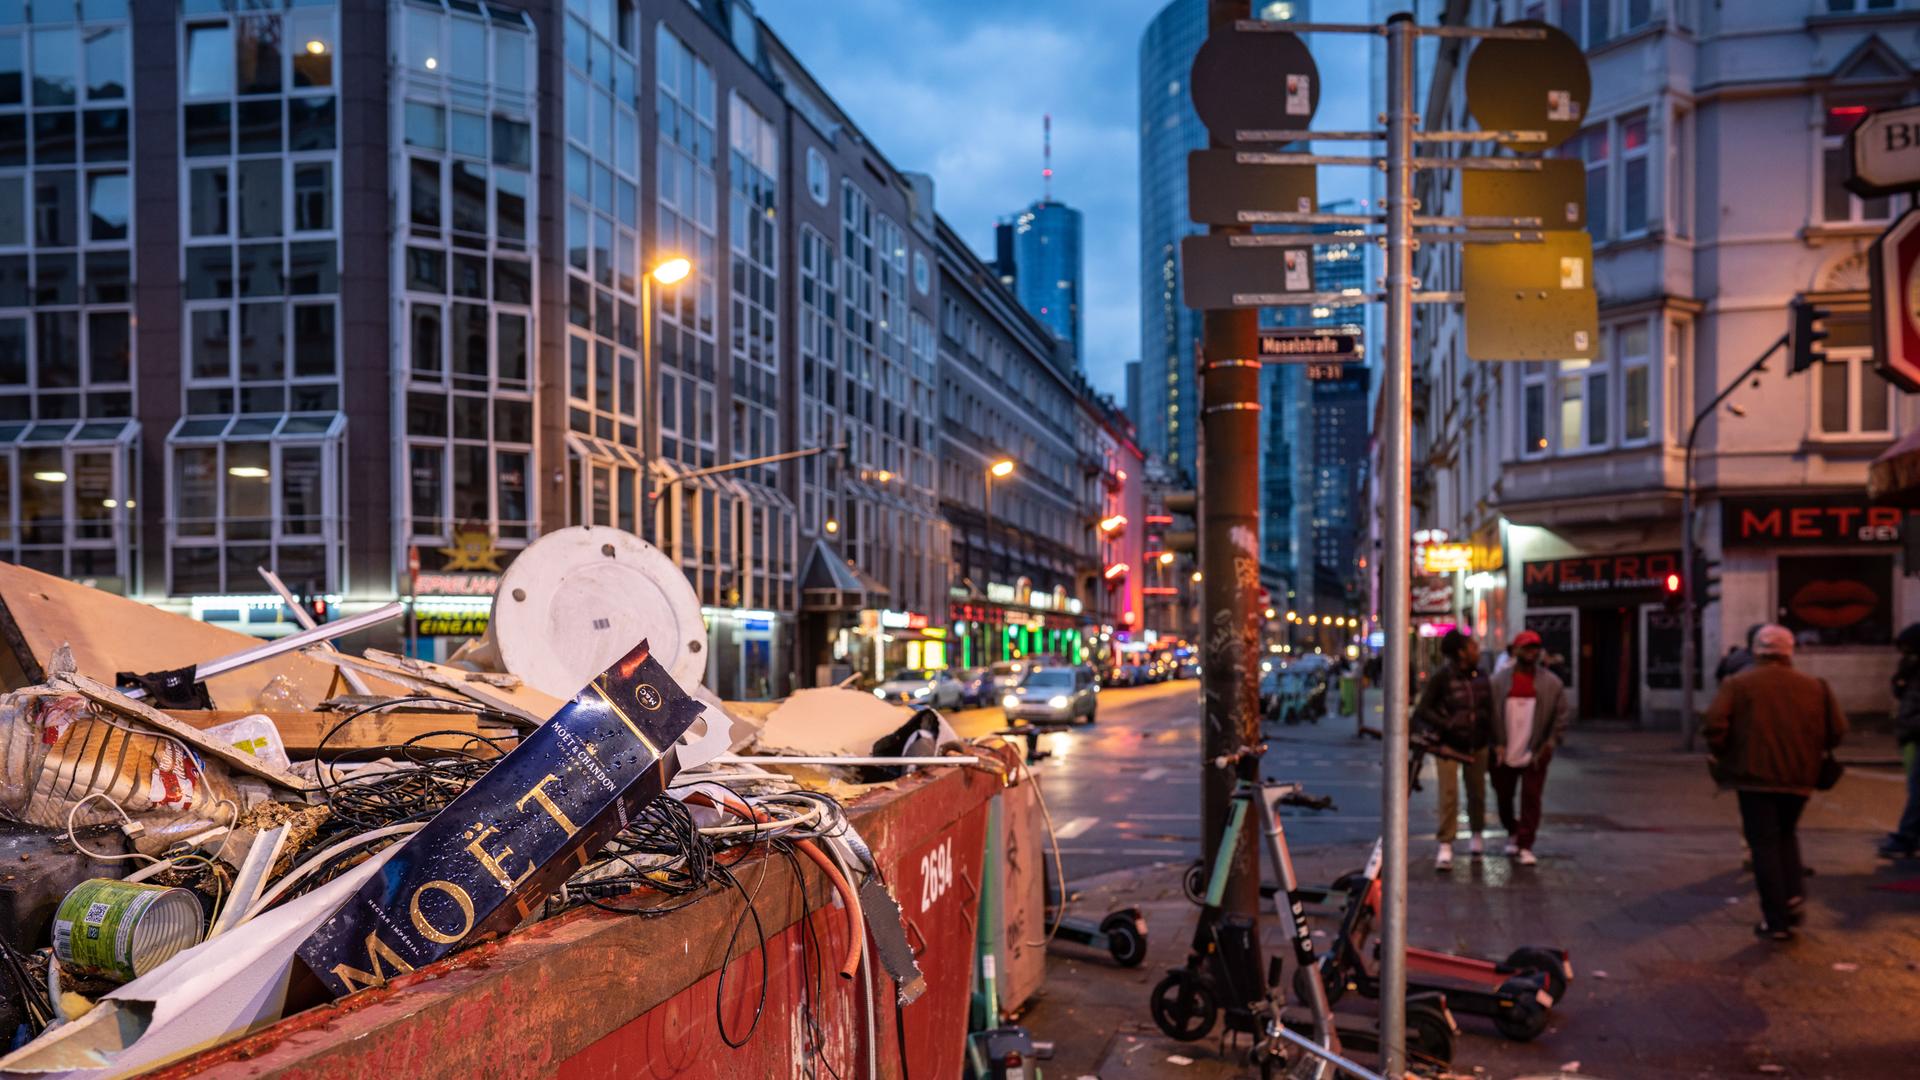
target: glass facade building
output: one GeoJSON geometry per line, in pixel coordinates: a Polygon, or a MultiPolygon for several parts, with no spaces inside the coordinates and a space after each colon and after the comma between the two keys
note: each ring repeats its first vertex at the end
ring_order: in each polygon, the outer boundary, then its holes
{"type": "Polygon", "coordinates": [[[1142,377],[1137,421],[1144,449],[1161,457],[1174,472],[1193,472],[1199,414],[1194,351],[1200,338],[1200,313],[1185,307],[1180,298],[1178,252],[1180,239],[1201,230],[1190,222],[1187,203],[1187,154],[1207,146],[1207,135],[1193,110],[1187,83],[1193,59],[1206,35],[1206,0],[1173,0],[1153,18],[1142,38],[1139,52],[1141,348],[1142,377]]]}
{"type": "Polygon", "coordinates": [[[1011,265],[996,265],[1003,283],[1011,272],[1013,290],[1023,306],[1052,331],[1055,336],[1070,344],[1077,367],[1084,365],[1084,328],[1082,299],[1084,275],[1081,212],[1057,201],[1041,200],[1028,207],[1003,224],[1008,234],[1011,265]]]}

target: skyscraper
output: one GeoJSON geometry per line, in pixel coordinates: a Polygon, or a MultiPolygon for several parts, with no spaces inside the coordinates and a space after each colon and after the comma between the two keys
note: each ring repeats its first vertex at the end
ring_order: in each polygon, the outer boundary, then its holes
{"type": "MultiPolygon", "coordinates": [[[[1142,399],[1135,419],[1146,450],[1162,456],[1173,470],[1193,471],[1199,417],[1194,355],[1201,328],[1200,314],[1180,303],[1178,252],[1180,238],[1201,231],[1188,217],[1186,174],[1188,152],[1207,146],[1207,133],[1192,109],[1188,81],[1193,59],[1206,35],[1206,0],[1172,0],[1151,20],[1140,45],[1140,231],[1142,399]]],[[[1254,3],[1254,16],[1271,21],[1303,21],[1309,17],[1307,0],[1254,3]]]]}
{"type": "Polygon", "coordinates": [[[1026,309],[1050,329],[1054,336],[1071,344],[1076,363],[1082,363],[1083,329],[1081,305],[1081,285],[1084,274],[1082,251],[1082,213],[1046,196],[999,225],[996,238],[996,271],[1026,309]]]}

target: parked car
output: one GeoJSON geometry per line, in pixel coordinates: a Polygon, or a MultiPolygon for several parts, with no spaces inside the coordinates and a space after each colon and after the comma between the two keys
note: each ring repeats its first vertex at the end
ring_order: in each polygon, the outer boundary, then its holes
{"type": "Polygon", "coordinates": [[[1065,724],[1077,722],[1082,716],[1088,724],[1095,723],[1098,687],[1092,669],[1083,665],[1043,668],[1030,671],[1001,701],[1009,723],[1065,724]]]}
{"type": "Polygon", "coordinates": [[[896,673],[875,688],[874,695],[884,701],[938,708],[954,708],[960,705],[964,696],[962,684],[949,671],[938,669],[906,669],[896,673]]]}
{"type": "Polygon", "coordinates": [[[1259,686],[1259,703],[1263,719],[1269,721],[1279,720],[1281,712],[1285,671],[1283,666],[1279,661],[1263,660],[1261,664],[1262,673],[1259,686]]]}
{"type": "Polygon", "coordinates": [[[976,667],[956,670],[953,674],[962,687],[962,703],[967,706],[980,706],[988,704],[992,701],[991,671],[989,667],[976,667]]]}
{"type": "Polygon", "coordinates": [[[1193,658],[1189,658],[1177,661],[1173,678],[1180,679],[1196,679],[1200,677],[1201,669],[1198,660],[1193,658]]]}

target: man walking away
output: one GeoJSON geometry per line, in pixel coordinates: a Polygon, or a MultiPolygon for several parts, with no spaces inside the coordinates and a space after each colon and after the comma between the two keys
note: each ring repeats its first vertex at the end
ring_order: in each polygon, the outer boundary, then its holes
{"type": "Polygon", "coordinates": [[[1563,738],[1572,713],[1571,702],[1560,679],[1540,664],[1542,639],[1530,629],[1517,635],[1509,647],[1515,656],[1513,665],[1496,673],[1490,683],[1494,722],[1492,784],[1495,792],[1499,817],[1509,836],[1505,851],[1521,865],[1531,866],[1538,862],[1532,851],[1541,820],[1545,776],[1554,751],[1563,738]],[[1518,814],[1513,803],[1517,787],[1519,791],[1518,814]]]}
{"type": "Polygon", "coordinates": [[[1803,899],[1803,873],[1796,828],[1809,795],[1817,785],[1824,756],[1840,743],[1847,727],[1832,690],[1824,680],[1797,671],[1792,667],[1793,636],[1786,628],[1771,624],[1761,627],[1754,637],[1755,666],[1723,682],[1706,716],[1703,731],[1714,759],[1713,774],[1722,787],[1737,791],[1744,833],[1751,853],[1763,916],[1755,934],[1777,941],[1790,941],[1803,899]]]}
{"type": "Polygon", "coordinates": [[[1896,702],[1895,732],[1907,773],[1907,800],[1897,827],[1879,846],[1879,855],[1890,858],[1913,857],[1920,853],[1920,622],[1904,629],[1895,640],[1902,657],[1891,684],[1896,702]]]}
{"type": "Polygon", "coordinates": [[[1487,678],[1479,672],[1480,647],[1475,639],[1454,629],[1443,636],[1440,648],[1446,662],[1429,677],[1413,713],[1414,726],[1449,748],[1472,756],[1470,764],[1436,757],[1438,812],[1436,871],[1450,871],[1459,815],[1459,783],[1464,764],[1472,857],[1483,855],[1487,758],[1492,716],[1487,678]]]}

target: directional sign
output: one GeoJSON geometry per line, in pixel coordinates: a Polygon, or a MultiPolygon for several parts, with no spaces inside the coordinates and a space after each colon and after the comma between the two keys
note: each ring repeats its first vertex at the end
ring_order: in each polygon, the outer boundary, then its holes
{"type": "Polygon", "coordinates": [[[1463,190],[1462,213],[1470,217],[1537,217],[1543,229],[1583,229],[1587,228],[1586,201],[1586,165],[1579,159],[1542,158],[1540,171],[1464,170],[1461,175],[1463,190]]]}
{"type": "Polygon", "coordinates": [[[1312,247],[1282,246],[1276,241],[1297,242],[1297,235],[1195,235],[1182,238],[1180,254],[1183,301],[1188,308],[1207,310],[1269,306],[1287,303],[1274,297],[1313,292],[1312,247]]]}
{"type": "Polygon", "coordinates": [[[1880,196],[1920,188],[1920,105],[1880,110],[1869,114],[1846,138],[1846,156],[1851,169],[1844,182],[1848,189],[1864,197],[1880,196]]]}
{"type": "Polygon", "coordinates": [[[1547,231],[1541,243],[1466,245],[1463,251],[1463,283],[1468,357],[1478,360],[1541,360],[1592,359],[1598,354],[1597,297],[1593,287],[1591,237],[1581,231],[1547,231]]]}
{"type": "Polygon", "coordinates": [[[1241,130],[1306,129],[1317,105],[1321,90],[1317,67],[1308,48],[1297,36],[1289,32],[1224,30],[1212,33],[1197,50],[1188,85],[1195,112],[1215,140],[1232,145],[1241,130]]]}
{"type": "Polygon", "coordinates": [[[1356,361],[1365,358],[1361,332],[1358,328],[1286,327],[1262,329],[1259,336],[1259,359],[1272,363],[1310,363],[1356,361]]]}
{"type": "Polygon", "coordinates": [[[1886,379],[1910,393],[1920,391],[1920,207],[1909,208],[1869,249],[1871,301],[1876,368],[1886,379]]]}
{"type": "Polygon", "coordinates": [[[1591,80],[1584,54],[1577,43],[1562,31],[1543,22],[1529,20],[1502,24],[1509,27],[1545,30],[1545,40],[1529,41],[1497,39],[1481,41],[1469,56],[1466,70],[1467,108],[1483,130],[1544,131],[1546,142],[1524,144],[1528,152],[1555,148],[1579,132],[1584,122],[1591,91],[1591,80]]]}
{"type": "Polygon", "coordinates": [[[1188,199],[1191,220],[1197,223],[1224,225],[1244,224],[1241,212],[1281,212],[1312,213],[1317,207],[1317,170],[1312,166],[1278,166],[1237,163],[1238,152],[1229,148],[1192,151],[1188,158],[1188,199]]]}

